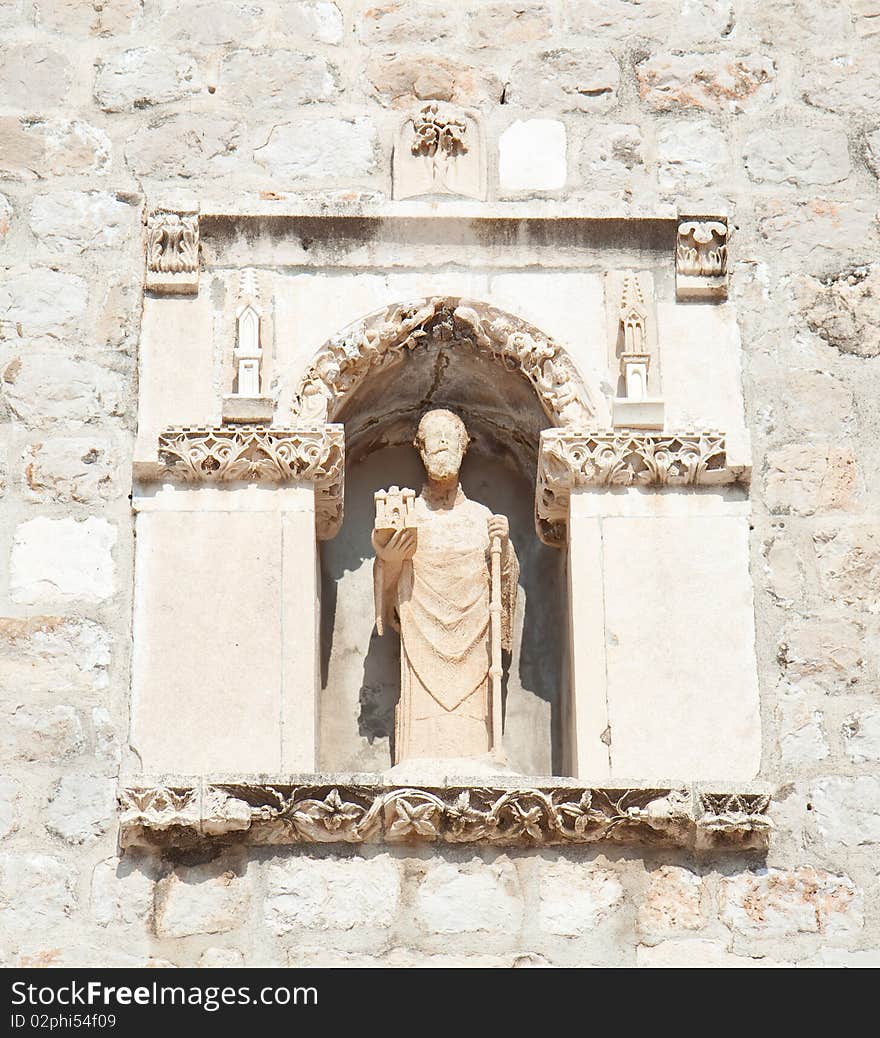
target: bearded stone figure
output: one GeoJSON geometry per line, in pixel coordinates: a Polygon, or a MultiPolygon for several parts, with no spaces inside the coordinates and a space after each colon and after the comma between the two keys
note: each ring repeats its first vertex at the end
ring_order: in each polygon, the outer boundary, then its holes
{"type": "MultiPolygon", "coordinates": [[[[390,625],[401,634],[401,690],[396,712],[394,764],[413,759],[478,757],[491,753],[496,763],[502,763],[500,702],[501,648],[510,650],[518,581],[518,562],[509,537],[508,519],[465,497],[458,480],[469,437],[461,418],[446,409],[428,411],[421,419],[414,444],[425,467],[427,479],[417,498],[406,490],[405,515],[384,526],[378,515],[372,541],[377,554],[373,569],[379,634],[390,625]]],[[[396,490],[377,495],[377,506],[396,490]]]]}

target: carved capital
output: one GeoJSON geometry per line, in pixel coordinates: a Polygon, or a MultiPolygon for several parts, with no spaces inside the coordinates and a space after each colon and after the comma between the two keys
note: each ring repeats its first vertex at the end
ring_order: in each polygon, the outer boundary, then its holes
{"type": "Polygon", "coordinates": [[[169,481],[212,484],[242,482],[281,484],[309,481],[316,485],[316,527],[319,540],[330,539],[337,533],[342,522],[344,474],[344,428],[340,425],[325,425],[307,429],[280,429],[245,425],[236,427],[185,427],[169,429],[159,435],[158,453],[161,466],[160,478],[169,481]]]}
{"type": "Polygon", "coordinates": [[[744,793],[702,794],[692,788],[588,788],[569,783],[505,788],[478,786],[399,786],[320,782],[320,776],[313,776],[310,783],[207,782],[189,787],[141,786],[122,789],[119,795],[121,843],[186,843],[217,835],[238,834],[240,838],[263,845],[310,843],[415,842],[528,846],[575,845],[607,841],[692,845],[701,840],[752,846],[765,842],[772,826],[767,815],[771,795],[744,793]],[[713,827],[701,797],[725,797],[747,807],[747,812],[729,813],[724,829],[713,827]]]}
{"type": "Polygon", "coordinates": [[[728,225],[726,217],[679,217],[676,250],[676,292],[678,300],[692,298],[726,298],[728,289],[728,225]]]}
{"type": "Polygon", "coordinates": [[[199,268],[199,217],[197,212],[156,209],[147,216],[146,253],[146,273],[145,286],[147,290],[167,294],[195,294],[198,290],[199,268]]]}
{"type": "Polygon", "coordinates": [[[576,431],[549,429],[542,432],[539,452],[535,510],[538,535],[546,543],[558,546],[564,543],[572,490],[576,487],[663,486],[679,486],[716,485],[736,482],[745,476],[745,471],[727,466],[725,436],[720,432],[664,433],[621,431],[576,431]]]}

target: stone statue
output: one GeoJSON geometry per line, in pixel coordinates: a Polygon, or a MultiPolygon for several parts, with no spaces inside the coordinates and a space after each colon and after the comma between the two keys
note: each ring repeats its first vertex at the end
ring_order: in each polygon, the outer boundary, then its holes
{"type": "Polygon", "coordinates": [[[509,537],[508,519],[465,497],[459,482],[459,471],[469,440],[463,421],[449,410],[428,411],[420,421],[414,445],[419,451],[428,477],[419,495],[397,489],[377,494],[378,520],[373,534],[377,629],[381,635],[389,624],[401,633],[401,687],[395,726],[395,764],[414,758],[456,758],[481,756],[490,752],[501,763],[501,648],[510,649],[517,590],[518,562],[509,537]]]}

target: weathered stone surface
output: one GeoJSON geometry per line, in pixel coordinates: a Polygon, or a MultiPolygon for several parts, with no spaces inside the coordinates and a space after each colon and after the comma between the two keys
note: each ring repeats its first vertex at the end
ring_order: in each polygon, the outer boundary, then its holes
{"type": "Polygon", "coordinates": [[[445,862],[434,864],[420,884],[416,893],[416,914],[420,924],[430,932],[440,934],[454,934],[465,933],[513,934],[519,932],[524,911],[519,879],[513,864],[503,860],[477,868],[469,869],[445,862]]]}
{"type": "Polygon", "coordinates": [[[87,361],[73,360],[61,355],[29,352],[13,358],[3,371],[0,390],[14,416],[32,428],[47,428],[57,421],[80,423],[95,422],[99,416],[106,418],[123,414],[127,400],[125,384],[120,374],[87,361]]]}
{"type": "Polygon", "coordinates": [[[0,688],[23,699],[48,691],[54,694],[86,693],[106,687],[108,666],[110,661],[110,642],[106,630],[95,622],[71,617],[36,616],[23,619],[0,616],[0,688]]]}
{"type": "Polygon", "coordinates": [[[105,519],[92,516],[80,521],[72,518],[50,519],[42,516],[20,524],[15,532],[10,565],[10,587],[14,601],[34,604],[44,600],[98,602],[108,599],[115,592],[115,572],[112,552],[117,540],[117,529],[105,519]]]}
{"type": "Polygon", "coordinates": [[[286,108],[305,103],[329,100],[340,91],[339,74],[322,56],[279,50],[265,55],[248,50],[234,50],[225,57],[220,67],[217,95],[228,104],[242,106],[249,111],[262,111],[264,107],[278,106],[286,108]],[[259,69],[259,75],[254,74],[255,67],[259,69]]]}
{"type": "Polygon", "coordinates": [[[106,112],[122,112],[180,100],[201,91],[205,88],[194,56],[168,47],[145,47],[123,51],[98,61],[94,90],[95,102],[106,112]]]}
{"type": "Polygon", "coordinates": [[[553,19],[550,7],[545,3],[518,2],[512,6],[506,2],[489,2],[478,6],[468,12],[466,29],[468,42],[471,46],[479,48],[517,47],[528,42],[547,39],[552,33],[553,19]]]}
{"type": "Polygon", "coordinates": [[[44,108],[60,104],[67,97],[73,78],[73,72],[70,62],[62,53],[40,44],[10,44],[0,49],[0,94],[3,98],[4,107],[20,109],[27,113],[35,113],[44,108]]]}
{"type": "Polygon", "coordinates": [[[237,0],[201,0],[197,2],[178,3],[162,0],[162,27],[167,35],[172,40],[209,47],[247,43],[261,43],[271,38],[271,7],[268,3],[237,0]]]}
{"type": "Polygon", "coordinates": [[[645,144],[640,127],[633,124],[608,123],[603,120],[585,135],[580,156],[580,168],[585,187],[592,190],[623,190],[629,198],[645,173],[645,144]]]}
{"type": "Polygon", "coordinates": [[[280,23],[283,29],[297,36],[328,44],[342,43],[344,31],[343,18],[338,4],[329,0],[296,0],[281,6],[280,23]]]}
{"type": "Polygon", "coordinates": [[[92,712],[92,725],[95,741],[95,757],[101,773],[118,776],[122,753],[122,749],[118,733],[122,731],[124,727],[118,719],[114,719],[104,707],[93,707],[92,712]]]}
{"type": "Polygon", "coordinates": [[[299,944],[288,950],[287,965],[291,968],[356,968],[360,969],[413,968],[509,968],[524,965],[535,965],[530,961],[520,963],[519,959],[539,959],[539,956],[494,956],[479,954],[429,954],[409,947],[394,948],[382,954],[356,953],[335,950],[327,947],[303,946],[299,944]]]}
{"type": "MultiPolygon", "coordinates": [[[[31,341],[43,339],[66,339],[84,318],[88,301],[88,284],[82,276],[41,267],[4,271],[0,280],[0,337],[8,339],[25,338],[31,341]]],[[[7,368],[3,379],[10,382],[7,368]]]]}
{"type": "Polygon", "coordinates": [[[9,851],[0,855],[0,924],[6,932],[8,928],[20,929],[54,925],[70,915],[76,906],[75,890],[77,873],[73,865],[59,858],[46,854],[9,851]]]}
{"type": "Polygon", "coordinates": [[[222,969],[235,968],[241,968],[245,966],[244,955],[240,950],[234,948],[218,947],[208,947],[200,956],[198,964],[200,968],[222,969]]]}
{"type": "Polygon", "coordinates": [[[98,258],[92,250],[115,245],[138,236],[140,231],[140,215],[138,209],[108,193],[96,191],[61,191],[38,196],[32,203],[30,213],[30,228],[47,252],[73,254],[89,252],[90,258],[98,258]]]}
{"type": "Polygon", "coordinates": [[[861,523],[837,528],[820,529],[813,536],[818,571],[823,590],[839,602],[856,607],[874,615],[880,610],[880,526],[861,523]]]}
{"type": "Polygon", "coordinates": [[[8,233],[13,219],[13,208],[11,203],[5,195],[0,194],[0,244],[2,244],[4,239],[8,233]]]}
{"type": "Polygon", "coordinates": [[[825,371],[791,370],[773,384],[768,380],[765,388],[771,392],[775,388],[781,399],[781,405],[776,416],[777,426],[785,429],[791,435],[798,435],[805,439],[824,437],[835,440],[850,436],[855,429],[854,420],[854,405],[852,389],[840,378],[825,371]]]}
{"type": "Polygon", "coordinates": [[[539,926],[546,933],[569,937],[580,936],[591,931],[623,902],[624,892],[618,877],[610,870],[586,866],[580,862],[561,860],[554,862],[542,861],[538,915],[539,926]]]}
{"type": "Polygon", "coordinates": [[[401,894],[401,878],[398,863],[389,855],[378,855],[374,858],[322,859],[320,869],[315,869],[313,860],[306,856],[281,860],[269,866],[266,876],[267,894],[265,905],[266,924],[278,936],[297,931],[349,930],[365,927],[389,927],[394,920],[401,894]]]}
{"type": "Polygon", "coordinates": [[[775,184],[788,183],[795,185],[837,183],[846,179],[850,172],[847,135],[841,131],[788,125],[765,128],[750,135],[745,142],[743,156],[746,169],[753,180],[775,184]]]}
{"type": "Polygon", "coordinates": [[[86,743],[84,731],[78,714],[72,706],[61,704],[29,704],[13,706],[0,733],[0,745],[5,759],[25,761],[58,762],[75,757],[85,749],[86,743]]]}
{"type": "Polygon", "coordinates": [[[718,185],[728,169],[730,161],[729,148],[724,135],[718,128],[706,122],[677,121],[660,127],[657,136],[658,177],[660,186],[664,191],[687,193],[718,185]]]}
{"type": "Polygon", "coordinates": [[[358,34],[360,39],[371,45],[390,45],[395,48],[402,44],[426,44],[446,40],[457,32],[460,15],[454,8],[441,0],[424,0],[417,4],[403,0],[390,0],[379,5],[366,7],[358,21],[358,34]]]}
{"type": "Polygon", "coordinates": [[[689,869],[677,866],[662,866],[652,872],[649,886],[637,913],[637,927],[642,934],[655,935],[671,931],[700,929],[705,923],[701,910],[702,879],[689,869]]]}
{"type": "Polygon", "coordinates": [[[82,172],[105,173],[111,164],[112,142],[105,132],[80,120],[2,116],[0,120],[0,177],[18,180],[30,180],[42,177],[82,172]]]}
{"type": "Polygon", "coordinates": [[[540,191],[555,190],[564,186],[567,175],[567,143],[565,127],[561,121],[546,119],[517,120],[503,132],[499,140],[499,174],[500,186],[503,191],[540,191]]]}
{"type": "Polygon", "coordinates": [[[53,835],[57,836],[72,844],[91,843],[109,830],[114,818],[116,806],[116,780],[86,774],[72,773],[62,777],[53,792],[44,816],[47,830],[53,835]]]}
{"type": "Polygon", "coordinates": [[[225,116],[203,115],[196,117],[189,115],[172,115],[158,118],[145,123],[125,142],[125,154],[128,167],[138,175],[146,177],[190,179],[194,177],[219,176],[241,170],[242,163],[247,161],[240,150],[244,127],[239,120],[225,116]]]}
{"type": "Polygon", "coordinates": [[[272,127],[265,144],[255,150],[254,158],[270,175],[282,181],[337,177],[343,169],[348,181],[370,174],[377,166],[378,138],[373,121],[365,117],[345,119],[327,117],[304,119],[294,122],[283,123],[272,127]]]}
{"type": "Polygon", "coordinates": [[[814,764],[827,758],[830,752],[823,725],[824,716],[822,712],[815,709],[804,695],[795,694],[781,698],[778,709],[780,751],[783,763],[789,766],[814,764]]]}
{"type": "Polygon", "coordinates": [[[0,841],[18,830],[19,818],[19,810],[20,786],[13,778],[0,776],[0,841]]]}
{"type": "Polygon", "coordinates": [[[111,498],[124,490],[113,483],[119,475],[119,463],[117,454],[110,440],[101,436],[90,437],[56,438],[29,444],[25,449],[22,461],[23,488],[25,498],[37,502],[67,502],[88,503],[111,498]]]}
{"type": "Polygon", "coordinates": [[[802,595],[804,586],[804,575],[803,560],[795,544],[784,535],[772,538],[765,548],[765,565],[766,587],[775,598],[783,604],[790,605],[802,595]]]}
{"type": "Polygon", "coordinates": [[[172,873],[157,882],[155,894],[155,931],[158,937],[181,937],[197,934],[209,934],[226,932],[243,924],[248,917],[252,894],[252,882],[245,864],[237,859],[224,857],[205,865],[177,866],[172,873]]]}
{"type": "Polygon", "coordinates": [[[858,502],[858,475],[854,453],[851,447],[836,447],[806,444],[790,444],[767,453],[765,465],[766,503],[771,512],[778,514],[809,515],[855,510],[858,502]]]}
{"type": "Polygon", "coordinates": [[[843,733],[846,752],[850,759],[857,763],[875,762],[880,761],[880,711],[870,710],[851,714],[846,720],[843,727],[843,733]]]}
{"type": "Polygon", "coordinates": [[[830,345],[844,353],[864,357],[874,357],[880,354],[880,263],[855,268],[821,279],[809,276],[799,277],[795,282],[796,301],[805,318],[808,327],[830,345]]]}
{"type": "Polygon", "coordinates": [[[630,0],[579,0],[566,5],[565,24],[569,31],[591,38],[597,36],[629,42],[633,39],[668,43],[674,39],[677,49],[708,42],[723,42],[735,24],[732,0],[690,0],[685,4],[670,3],[666,0],[640,0],[636,10],[630,0]]]}
{"type": "Polygon", "coordinates": [[[852,847],[880,844],[880,778],[865,775],[856,778],[830,777],[817,782],[811,794],[812,816],[817,831],[826,843],[852,847]]]}
{"type": "Polygon", "coordinates": [[[849,200],[821,197],[807,198],[798,195],[757,200],[758,233],[785,268],[786,263],[800,274],[807,263],[815,269],[827,269],[832,262],[838,269],[842,258],[846,263],[855,254],[863,258],[874,245],[877,237],[876,205],[872,200],[860,198],[849,200]]]}
{"type": "Polygon", "coordinates": [[[97,923],[103,927],[121,925],[146,925],[152,918],[155,885],[160,873],[160,861],[156,856],[129,850],[123,858],[112,856],[98,863],[94,868],[91,885],[91,903],[92,913],[97,923]]]}
{"type": "Polygon", "coordinates": [[[774,92],[776,71],[772,59],[758,54],[740,55],[728,52],[680,55],[668,53],[654,55],[636,65],[639,96],[650,108],[659,111],[697,109],[713,112],[740,112],[753,107],[760,101],[771,96],[774,92]]]}
{"type": "Polygon", "coordinates": [[[880,179],[880,128],[867,134],[865,139],[866,153],[866,159],[869,167],[876,176],[880,179]]]}
{"type": "Polygon", "coordinates": [[[616,104],[620,75],[618,63],[610,52],[603,50],[552,50],[521,61],[512,69],[506,95],[506,102],[528,109],[597,112],[606,112],[616,104]]]}
{"type": "Polygon", "coordinates": [[[830,935],[858,930],[863,924],[863,895],[847,876],[833,874],[807,865],[794,869],[761,869],[754,872],[745,872],[721,880],[719,891],[720,914],[723,922],[735,932],[772,937],[790,936],[799,933],[815,933],[830,935]]]}
{"type": "Polygon", "coordinates": [[[439,99],[467,106],[487,107],[496,105],[502,97],[503,84],[498,75],[488,69],[464,65],[459,61],[449,60],[428,52],[417,53],[376,58],[368,65],[367,76],[376,98],[384,105],[403,109],[422,99],[439,99]]]}
{"type": "Polygon", "coordinates": [[[707,939],[674,939],[664,941],[654,946],[638,945],[637,950],[637,966],[644,968],[793,968],[794,964],[781,962],[758,956],[753,957],[733,954],[728,951],[723,943],[707,939]]]}
{"type": "Polygon", "coordinates": [[[880,69],[873,57],[866,54],[856,55],[838,48],[816,50],[807,64],[802,67],[801,89],[804,100],[809,104],[822,109],[844,113],[865,114],[872,118],[880,105],[880,69]]]}
{"type": "Polygon", "coordinates": [[[829,620],[817,617],[792,620],[786,628],[778,650],[778,655],[788,682],[803,692],[841,693],[853,691],[866,677],[864,626],[851,619],[829,620]]]}
{"type": "Polygon", "coordinates": [[[36,20],[38,26],[67,37],[75,35],[105,37],[130,32],[141,26],[144,0],[114,0],[110,3],[93,3],[80,0],[36,0],[36,20]]]}

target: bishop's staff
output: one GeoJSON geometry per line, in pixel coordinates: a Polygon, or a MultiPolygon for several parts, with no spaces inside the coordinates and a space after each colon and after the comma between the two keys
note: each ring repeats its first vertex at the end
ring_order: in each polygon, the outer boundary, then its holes
{"type": "Polygon", "coordinates": [[[492,756],[501,762],[504,758],[502,743],[502,679],[503,675],[501,651],[502,634],[501,627],[502,602],[501,597],[501,564],[502,540],[500,536],[494,534],[491,539],[490,641],[491,647],[491,663],[489,673],[491,712],[492,756]]]}

